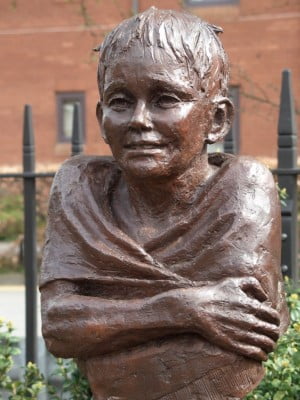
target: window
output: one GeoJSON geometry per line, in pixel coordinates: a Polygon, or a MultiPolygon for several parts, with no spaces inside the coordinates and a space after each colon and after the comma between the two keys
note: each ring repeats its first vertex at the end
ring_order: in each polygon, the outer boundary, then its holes
{"type": "Polygon", "coordinates": [[[239,94],[239,86],[231,86],[229,89],[229,96],[234,106],[235,111],[234,120],[232,126],[230,130],[226,136],[223,142],[218,142],[214,144],[208,146],[208,153],[215,152],[222,152],[234,154],[238,154],[239,152],[240,125],[240,117],[239,94]]]}
{"type": "Polygon", "coordinates": [[[85,135],[85,103],[84,92],[61,92],[56,94],[57,102],[57,111],[58,133],[58,142],[62,143],[67,142],[71,142],[72,136],[72,132],[74,111],[74,107],[77,103],[79,105],[81,125],[84,141],[85,135]]]}
{"type": "Polygon", "coordinates": [[[186,4],[189,6],[202,6],[219,5],[234,4],[239,3],[239,0],[186,0],[186,4]]]}

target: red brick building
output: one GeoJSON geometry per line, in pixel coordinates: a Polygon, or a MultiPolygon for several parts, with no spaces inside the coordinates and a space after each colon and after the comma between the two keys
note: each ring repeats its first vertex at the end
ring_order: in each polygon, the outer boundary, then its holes
{"type": "Polygon", "coordinates": [[[239,153],[271,158],[276,157],[276,138],[281,72],[285,67],[293,71],[294,94],[299,109],[300,103],[300,0],[116,0],[112,1],[96,0],[0,0],[0,63],[1,67],[0,84],[1,95],[0,100],[1,142],[0,165],[20,165],[21,155],[23,106],[27,103],[33,106],[37,151],[37,162],[42,163],[59,163],[69,155],[70,150],[69,139],[72,105],[75,101],[80,103],[84,117],[85,153],[107,154],[109,150],[100,137],[95,115],[95,107],[98,97],[96,82],[97,56],[91,51],[115,25],[138,9],[142,11],[152,5],[162,8],[186,8],[208,21],[224,28],[222,40],[231,60],[232,77],[231,81],[239,108],[235,130],[239,144],[239,153]]]}

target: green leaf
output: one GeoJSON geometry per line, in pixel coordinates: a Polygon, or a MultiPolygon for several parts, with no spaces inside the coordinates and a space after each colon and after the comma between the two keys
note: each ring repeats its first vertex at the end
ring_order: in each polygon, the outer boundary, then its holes
{"type": "Polygon", "coordinates": [[[300,310],[296,308],[294,309],[292,309],[290,313],[291,320],[294,322],[298,322],[300,319],[300,310]]]}
{"type": "Polygon", "coordinates": [[[299,367],[299,371],[300,369],[300,351],[297,351],[297,352],[293,354],[292,358],[294,363],[298,365],[299,367]]]}
{"type": "Polygon", "coordinates": [[[276,378],[271,381],[273,382],[271,382],[274,387],[279,387],[281,383],[281,381],[277,378],[276,378]]]}
{"type": "Polygon", "coordinates": [[[286,393],[282,391],[277,391],[279,392],[276,392],[273,398],[273,400],[280,400],[284,399],[286,393]]]}

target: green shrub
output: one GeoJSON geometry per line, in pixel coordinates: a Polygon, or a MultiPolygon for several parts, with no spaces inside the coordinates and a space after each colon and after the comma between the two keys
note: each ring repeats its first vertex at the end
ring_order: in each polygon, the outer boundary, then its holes
{"type": "Polygon", "coordinates": [[[91,393],[86,379],[82,376],[73,360],[67,360],[57,359],[57,368],[54,373],[55,377],[60,378],[63,383],[57,388],[47,383],[44,377],[40,372],[36,365],[30,362],[23,369],[23,377],[19,380],[13,380],[8,376],[13,366],[13,356],[20,353],[18,346],[18,339],[13,336],[13,328],[11,322],[5,322],[0,319],[0,400],[3,399],[1,392],[7,394],[9,400],[37,400],[40,393],[44,392],[48,393],[48,400],[65,400],[69,399],[76,400],[91,400],[91,393]]]}
{"type": "MultiPolygon", "coordinates": [[[[24,229],[23,181],[20,179],[15,180],[7,179],[2,179],[0,183],[0,242],[14,242],[13,249],[0,253],[0,273],[22,272],[23,268],[22,261],[22,252],[19,251],[22,245],[24,229]]],[[[49,192],[51,184],[52,178],[44,178],[36,181],[36,232],[37,236],[38,262],[40,261],[41,254],[40,250],[42,247],[45,239],[44,235],[45,231],[48,203],[49,192]]]]}
{"type": "Polygon", "coordinates": [[[246,400],[296,400],[300,399],[300,301],[299,290],[293,290],[288,285],[288,293],[287,300],[290,312],[291,323],[286,334],[279,339],[275,352],[271,353],[268,359],[264,364],[266,371],[265,377],[258,387],[250,394],[246,398],[246,400]]]}
{"type": "MultiPolygon", "coordinates": [[[[18,347],[18,339],[13,336],[13,328],[10,322],[5,323],[3,320],[0,320],[0,389],[8,394],[8,399],[11,400],[26,400],[24,399],[36,400],[39,393],[46,388],[46,384],[44,378],[38,369],[36,365],[32,363],[28,363],[24,370],[24,372],[21,380],[12,380],[8,375],[13,366],[13,356],[19,353],[20,351],[18,347]]],[[[0,399],[2,400],[1,392],[0,394],[0,399]]]]}
{"type": "Polygon", "coordinates": [[[80,372],[76,364],[73,360],[64,360],[59,358],[57,361],[57,368],[53,375],[62,378],[62,385],[60,389],[48,386],[48,393],[51,394],[50,400],[63,400],[67,399],[78,400],[92,400],[92,394],[89,388],[89,385],[86,379],[80,372]]]}
{"type": "Polygon", "coordinates": [[[4,195],[1,195],[0,208],[0,240],[15,240],[23,231],[23,198],[21,194],[8,194],[4,195]]]}

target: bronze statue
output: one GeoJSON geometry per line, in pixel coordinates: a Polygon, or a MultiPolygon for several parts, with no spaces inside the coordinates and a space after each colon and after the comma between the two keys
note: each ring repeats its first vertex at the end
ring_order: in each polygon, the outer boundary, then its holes
{"type": "Polygon", "coordinates": [[[233,107],[227,96],[228,76],[228,60],[217,35],[223,30],[187,13],[150,9],[123,22],[108,35],[101,46],[98,76],[100,100],[97,106],[97,115],[104,138],[111,148],[113,157],[77,156],[65,162],[57,174],[53,185],[50,203],[48,231],[41,277],[43,333],[49,351],[57,356],[76,359],[89,380],[94,400],[152,400],[241,399],[257,385],[263,376],[262,362],[273,349],[279,336],[287,327],[288,320],[280,269],[280,208],[273,178],[267,168],[251,158],[207,153],[207,144],[221,140],[229,129],[233,115],[233,107]]]}

